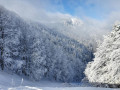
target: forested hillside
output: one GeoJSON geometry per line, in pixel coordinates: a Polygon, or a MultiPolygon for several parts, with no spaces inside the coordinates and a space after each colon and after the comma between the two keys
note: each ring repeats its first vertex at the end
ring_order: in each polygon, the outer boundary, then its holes
{"type": "Polygon", "coordinates": [[[91,61],[93,57],[93,48],[91,44],[86,46],[85,45],[63,35],[54,30],[48,28],[41,24],[36,22],[26,21],[21,18],[13,12],[6,10],[4,7],[0,6],[0,61],[1,69],[6,71],[9,70],[13,73],[19,74],[20,75],[24,75],[28,77],[29,77],[29,79],[38,81],[42,79],[46,79],[60,81],[66,82],[71,81],[81,81],[81,80],[84,76],[83,72],[86,66],[87,62],[91,61]]]}
{"type": "Polygon", "coordinates": [[[60,20],[52,21],[52,19],[50,23],[50,21],[48,22],[40,22],[42,23],[51,29],[56,31],[64,35],[73,39],[74,39],[80,43],[81,43],[88,47],[91,45],[93,46],[91,47],[95,50],[93,51],[96,51],[97,44],[102,41],[102,35],[106,34],[107,32],[108,34],[107,28],[106,31],[102,28],[101,30],[100,28],[98,29],[95,27],[93,27],[90,25],[94,23],[92,21],[91,24],[87,24],[80,19],[76,17],[69,16],[65,16],[61,18],[58,19],[60,20]]]}

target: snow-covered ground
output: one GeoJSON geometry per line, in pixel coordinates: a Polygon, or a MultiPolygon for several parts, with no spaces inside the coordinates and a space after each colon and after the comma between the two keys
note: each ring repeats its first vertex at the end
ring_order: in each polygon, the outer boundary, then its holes
{"type": "Polygon", "coordinates": [[[33,87],[25,86],[25,87],[11,88],[7,89],[10,90],[117,90],[115,89],[111,89],[99,88],[85,87],[63,87],[65,88],[61,87],[33,87]]]}
{"type": "Polygon", "coordinates": [[[114,89],[101,88],[85,87],[80,87],[79,85],[75,87],[75,84],[60,83],[56,82],[44,81],[46,80],[38,82],[30,81],[26,79],[24,79],[21,77],[17,75],[8,73],[6,72],[0,71],[0,90],[116,90],[114,89]]]}

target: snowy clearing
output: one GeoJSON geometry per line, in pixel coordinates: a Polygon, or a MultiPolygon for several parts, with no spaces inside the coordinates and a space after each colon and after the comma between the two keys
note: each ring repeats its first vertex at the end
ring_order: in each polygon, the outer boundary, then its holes
{"type": "Polygon", "coordinates": [[[45,81],[36,82],[27,80],[28,79],[21,79],[23,78],[19,76],[14,74],[14,75],[11,74],[6,72],[0,71],[0,90],[115,90],[117,89],[103,88],[85,87],[71,87],[73,86],[72,84],[62,83],[55,82],[45,81]]]}
{"type": "Polygon", "coordinates": [[[63,87],[65,88],[61,87],[54,87],[56,88],[52,87],[43,87],[37,88],[39,87],[33,87],[25,86],[25,87],[11,88],[8,89],[11,90],[117,90],[115,89],[109,89],[105,88],[107,89],[103,88],[99,88],[85,87],[63,87]]]}

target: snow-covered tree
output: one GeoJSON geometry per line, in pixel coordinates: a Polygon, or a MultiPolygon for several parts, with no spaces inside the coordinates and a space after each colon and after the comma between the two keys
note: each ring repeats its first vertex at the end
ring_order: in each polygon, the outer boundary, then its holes
{"type": "Polygon", "coordinates": [[[43,78],[45,77],[45,73],[47,72],[46,59],[46,55],[45,46],[43,42],[42,43],[42,39],[36,38],[33,40],[31,41],[34,42],[31,48],[31,52],[30,59],[31,63],[30,66],[30,70],[31,74],[30,72],[30,78],[34,80],[38,81],[43,78]]]}
{"type": "Polygon", "coordinates": [[[55,51],[51,54],[53,55],[51,59],[52,59],[51,66],[49,68],[48,74],[50,79],[53,80],[67,82],[68,81],[72,81],[73,79],[72,80],[73,77],[72,68],[69,61],[68,61],[67,57],[60,47],[55,47],[54,50],[55,51]]]}
{"type": "Polygon", "coordinates": [[[93,61],[89,63],[88,63],[87,67],[85,71],[85,73],[89,81],[93,83],[100,83],[115,84],[120,84],[120,76],[119,78],[120,74],[120,25],[118,24],[119,25],[115,25],[112,32],[109,35],[104,37],[104,40],[100,47],[98,48],[96,54],[95,52],[95,56],[94,61],[93,61]]]}
{"type": "Polygon", "coordinates": [[[18,56],[17,58],[18,53],[18,49],[17,47],[19,43],[19,40],[18,39],[20,31],[18,27],[16,26],[19,24],[19,20],[16,20],[16,18],[19,18],[17,16],[11,13],[6,10],[1,6],[0,7],[0,51],[1,53],[0,58],[2,71],[4,68],[4,66],[9,69],[12,69],[13,71],[13,67],[15,70],[17,62],[17,61],[13,61],[17,59],[18,60],[18,56]]]}
{"type": "Polygon", "coordinates": [[[2,71],[4,68],[4,54],[3,56],[4,50],[4,38],[5,40],[4,35],[4,33],[5,29],[4,31],[6,18],[4,15],[4,10],[3,9],[5,8],[1,7],[0,8],[0,61],[2,71]]]}

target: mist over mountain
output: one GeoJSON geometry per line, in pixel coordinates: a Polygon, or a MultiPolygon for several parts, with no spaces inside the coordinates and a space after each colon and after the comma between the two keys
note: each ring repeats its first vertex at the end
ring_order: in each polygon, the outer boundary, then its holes
{"type": "Polygon", "coordinates": [[[102,31],[100,31],[94,28],[92,30],[90,25],[86,25],[83,21],[78,18],[70,17],[64,17],[66,18],[62,18],[58,21],[44,22],[40,22],[42,23],[46,26],[53,30],[58,32],[64,35],[77,41],[81,43],[82,43],[87,46],[92,45],[95,51],[95,47],[96,48],[98,43],[102,41],[103,32],[104,34],[108,32],[107,30],[105,31],[100,30],[102,31]],[[91,28],[89,29],[87,31],[87,28],[91,28]]]}

